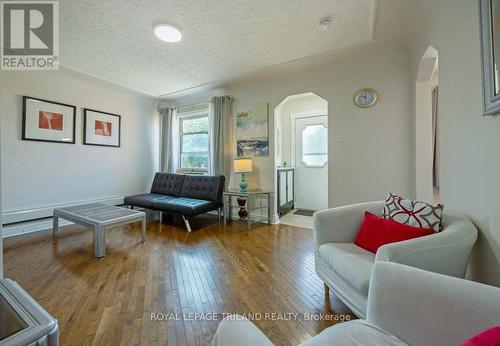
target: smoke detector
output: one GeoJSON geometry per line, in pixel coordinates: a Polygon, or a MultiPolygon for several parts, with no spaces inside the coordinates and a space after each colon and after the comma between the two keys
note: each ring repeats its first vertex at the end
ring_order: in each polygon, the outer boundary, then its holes
{"type": "Polygon", "coordinates": [[[329,17],[325,17],[320,20],[318,26],[321,31],[325,31],[328,30],[332,22],[331,18],[329,17]]]}

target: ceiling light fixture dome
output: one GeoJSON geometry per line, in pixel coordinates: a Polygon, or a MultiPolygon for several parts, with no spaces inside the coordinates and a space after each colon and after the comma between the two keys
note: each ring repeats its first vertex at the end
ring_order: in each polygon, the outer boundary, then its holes
{"type": "Polygon", "coordinates": [[[177,42],[181,40],[182,39],[182,35],[179,29],[171,25],[165,24],[158,24],[154,26],[154,32],[157,37],[162,40],[168,42],[177,42]]]}

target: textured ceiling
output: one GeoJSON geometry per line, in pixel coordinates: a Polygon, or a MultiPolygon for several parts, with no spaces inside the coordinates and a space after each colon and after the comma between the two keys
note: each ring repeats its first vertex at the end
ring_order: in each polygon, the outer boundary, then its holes
{"type": "Polygon", "coordinates": [[[366,41],[371,38],[374,0],[165,0],[60,0],[60,62],[63,66],[96,76],[155,96],[163,95],[240,75],[251,71],[366,41]],[[181,29],[184,38],[178,43],[168,43],[158,40],[153,33],[153,25],[160,22],[173,24],[181,29]],[[332,26],[326,31],[318,30],[318,20],[326,16],[332,16],[332,26]]]}

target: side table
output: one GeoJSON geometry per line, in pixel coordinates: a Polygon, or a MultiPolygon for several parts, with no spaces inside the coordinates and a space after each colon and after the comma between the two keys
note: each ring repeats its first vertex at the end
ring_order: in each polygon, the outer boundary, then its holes
{"type": "Polygon", "coordinates": [[[238,190],[229,190],[224,192],[224,225],[231,216],[234,207],[245,210],[247,216],[239,218],[247,223],[248,231],[253,223],[257,223],[265,221],[269,224],[271,224],[271,212],[272,202],[271,197],[272,191],[256,189],[254,190],[249,190],[246,192],[242,192],[238,190]],[[256,197],[260,197],[265,195],[267,198],[267,205],[261,206],[253,206],[252,203],[256,197]],[[252,220],[252,216],[256,210],[261,210],[263,209],[267,209],[267,217],[252,220]],[[237,205],[233,204],[234,197],[240,197],[246,200],[245,201],[244,205],[237,205]],[[227,202],[225,201],[227,196],[227,202]]]}

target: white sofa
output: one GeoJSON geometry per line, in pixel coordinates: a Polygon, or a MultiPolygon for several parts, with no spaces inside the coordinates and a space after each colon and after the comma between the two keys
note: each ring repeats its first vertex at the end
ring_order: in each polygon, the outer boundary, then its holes
{"type": "MultiPolygon", "coordinates": [[[[463,341],[480,332],[495,325],[500,325],[500,289],[470,281],[434,273],[399,264],[378,261],[373,267],[368,300],[367,320],[356,320],[340,323],[326,329],[320,334],[300,345],[304,346],[334,345],[339,346],[401,345],[426,346],[460,345],[463,341]]],[[[254,325],[249,320],[223,320],[219,325],[213,340],[213,346],[253,345],[273,345],[271,341],[254,325]]]]}
{"type": "Polygon", "coordinates": [[[463,278],[465,275],[471,250],[477,238],[477,228],[468,220],[445,209],[443,217],[443,228],[441,232],[431,235],[395,243],[387,244],[379,248],[376,255],[353,244],[364,217],[365,210],[378,216],[382,214],[384,202],[379,201],[352,205],[319,211],[314,214],[313,223],[315,251],[315,268],[317,275],[324,281],[326,293],[331,288],[338,297],[360,318],[365,318],[367,309],[367,301],[369,289],[370,275],[375,261],[386,261],[395,262],[438,273],[463,278]]]}

